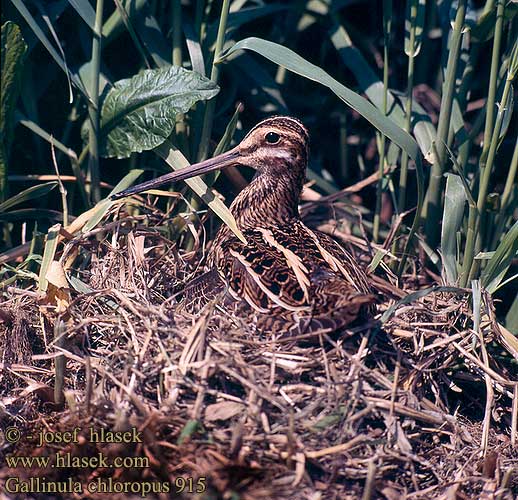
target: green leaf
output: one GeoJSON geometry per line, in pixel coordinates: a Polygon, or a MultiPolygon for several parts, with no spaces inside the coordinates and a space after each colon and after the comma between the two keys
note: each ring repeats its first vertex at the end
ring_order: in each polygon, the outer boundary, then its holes
{"type": "Polygon", "coordinates": [[[54,259],[57,249],[59,233],[61,228],[61,224],[57,224],[49,228],[47,235],[43,256],[41,264],[38,282],[38,291],[43,292],[47,291],[48,281],[46,277],[51,264],[54,259]]]}
{"type": "Polygon", "coordinates": [[[202,428],[202,424],[199,420],[191,419],[185,425],[181,431],[177,441],[177,445],[181,445],[189,438],[202,428]]]}
{"type": "Polygon", "coordinates": [[[27,201],[43,196],[47,194],[59,184],[55,180],[47,183],[31,187],[15,195],[4,202],[0,204],[0,213],[6,211],[14,206],[27,201]]]}
{"type": "Polygon", "coordinates": [[[462,224],[464,211],[467,198],[461,178],[457,175],[448,173],[447,177],[441,235],[442,272],[445,284],[452,285],[456,284],[457,278],[457,234],[462,224]]]}
{"type": "Polygon", "coordinates": [[[27,8],[25,4],[22,0],[10,0],[25,20],[35,35],[43,45],[60,68],[64,71],[67,76],[69,76],[71,81],[86,98],[89,98],[88,94],[77,75],[69,72],[65,61],[59,52],[55,49],[53,45],[40,27],[38,23],[27,8]]]}
{"type": "Polygon", "coordinates": [[[37,208],[28,208],[24,209],[14,210],[7,212],[0,212],[0,221],[6,221],[10,222],[15,221],[20,221],[25,222],[29,220],[37,220],[42,219],[57,222],[63,222],[63,213],[59,211],[37,208]]]}
{"type": "Polygon", "coordinates": [[[190,22],[184,22],[183,28],[185,36],[185,40],[188,51],[191,64],[193,70],[202,75],[206,76],[205,66],[204,59],[203,50],[200,43],[197,35],[193,27],[190,22]]]}
{"type": "Polygon", "coordinates": [[[163,143],[174,129],[176,114],[186,113],[196,102],[214,97],[219,92],[219,87],[208,79],[194,72],[175,66],[171,67],[144,71],[131,78],[118,81],[103,100],[101,112],[101,155],[107,157],[127,158],[132,153],[153,149],[163,143]]]}
{"type": "MultiPolygon", "coordinates": [[[[383,107],[385,89],[383,83],[369,64],[363,55],[353,44],[347,32],[342,26],[335,24],[329,31],[330,37],[343,62],[354,75],[358,83],[361,92],[366,94],[369,100],[381,111],[383,107]]],[[[424,156],[429,159],[433,142],[436,136],[436,130],[425,110],[413,99],[412,127],[414,135],[424,156]]],[[[389,118],[402,128],[405,126],[406,120],[404,107],[406,98],[402,94],[389,90],[387,97],[387,106],[389,118]]],[[[397,152],[392,150],[391,155],[397,156],[397,152]]],[[[393,157],[389,164],[394,162],[393,157]]]]}
{"type": "Polygon", "coordinates": [[[514,95],[513,86],[511,85],[509,89],[509,94],[506,103],[501,103],[500,105],[503,116],[502,123],[498,139],[500,144],[503,140],[508,130],[513,112],[514,106],[514,95]]]}
{"type": "Polygon", "coordinates": [[[217,156],[228,150],[230,146],[233,137],[239,120],[240,113],[242,110],[242,106],[241,104],[237,106],[235,111],[231,119],[227,125],[224,133],[214,151],[213,156],[217,156]]]}
{"type": "Polygon", "coordinates": [[[1,141],[0,148],[1,152],[0,159],[0,202],[3,201],[7,188],[7,165],[10,147],[12,140],[15,120],[14,119],[14,113],[21,86],[21,79],[25,55],[27,46],[17,25],[11,22],[6,22],[1,28],[1,96],[0,119],[0,133],[1,141]]]}
{"type": "Polygon", "coordinates": [[[500,283],[503,279],[513,259],[515,258],[518,251],[518,221],[516,221],[497,247],[493,256],[489,261],[481,277],[482,284],[492,295],[498,288],[500,283]]]}
{"type": "Polygon", "coordinates": [[[505,325],[508,330],[515,335],[518,335],[518,294],[514,300],[509,310],[506,315],[505,320],[505,325]]]}
{"type": "MultiPolygon", "coordinates": [[[[263,5],[256,7],[252,7],[242,8],[236,11],[229,13],[226,28],[227,35],[232,31],[240,27],[244,24],[254,21],[265,16],[280,12],[280,11],[289,9],[289,5],[284,5],[280,4],[263,5]]],[[[207,38],[212,44],[216,39],[217,32],[219,28],[219,19],[211,24],[207,32],[207,38]]]]}
{"type": "Polygon", "coordinates": [[[260,38],[250,37],[240,41],[221,55],[217,62],[222,62],[237,51],[245,49],[254,51],[273,62],[297,74],[326,86],[336,94],[339,98],[369,121],[382,133],[404,150],[415,161],[419,156],[419,146],[411,136],[391,120],[382,114],[373,104],[340,83],[319,67],[309,62],[291,50],[283,46],[260,38]]]}
{"type": "Polygon", "coordinates": [[[87,25],[94,31],[95,19],[95,12],[89,2],[86,2],[78,0],[68,0],[68,2],[76,11],[87,25]]]}

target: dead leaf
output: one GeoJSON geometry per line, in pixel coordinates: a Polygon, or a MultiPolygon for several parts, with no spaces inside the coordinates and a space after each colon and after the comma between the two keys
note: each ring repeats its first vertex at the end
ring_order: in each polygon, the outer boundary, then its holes
{"type": "Polygon", "coordinates": [[[223,402],[212,404],[208,406],[205,411],[205,419],[209,421],[222,420],[227,420],[237,415],[243,411],[244,407],[241,403],[230,401],[223,401],[223,402]]]}

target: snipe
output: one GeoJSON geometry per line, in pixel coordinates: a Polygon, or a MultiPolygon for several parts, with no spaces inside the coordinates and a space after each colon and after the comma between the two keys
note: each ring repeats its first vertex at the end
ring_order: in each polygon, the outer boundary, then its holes
{"type": "Polygon", "coordinates": [[[292,117],[272,117],[261,122],[252,129],[238,146],[216,157],[138,185],[116,194],[112,198],[119,198],[144,191],[175,180],[181,180],[230,165],[251,167],[257,172],[252,182],[236,197],[230,209],[247,241],[246,245],[237,238],[225,224],[220,228],[208,254],[209,271],[192,281],[185,289],[182,302],[187,309],[194,311],[221,294],[221,304],[234,313],[254,321],[259,331],[292,334],[307,333],[322,329],[332,331],[350,324],[374,301],[367,278],[351,255],[327,235],[310,229],[301,221],[298,210],[298,202],[303,186],[308,158],[308,133],[302,123],[292,117]]]}

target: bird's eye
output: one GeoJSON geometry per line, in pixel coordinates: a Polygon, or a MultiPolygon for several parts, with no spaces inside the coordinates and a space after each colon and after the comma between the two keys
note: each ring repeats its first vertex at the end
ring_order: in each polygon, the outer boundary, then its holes
{"type": "Polygon", "coordinates": [[[274,132],[270,132],[266,134],[265,138],[266,142],[270,144],[274,144],[278,143],[280,139],[280,135],[274,132]]]}

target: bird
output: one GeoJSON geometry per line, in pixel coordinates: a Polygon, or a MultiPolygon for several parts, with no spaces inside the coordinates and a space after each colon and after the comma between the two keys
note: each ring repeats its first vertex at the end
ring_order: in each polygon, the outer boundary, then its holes
{"type": "Polygon", "coordinates": [[[290,116],[272,116],[254,126],[237,146],[220,155],[140,184],[115,194],[112,198],[117,199],[157,187],[169,182],[182,180],[229,166],[250,167],[256,171],[254,178],[236,197],[230,207],[230,211],[245,238],[246,244],[225,224],[220,227],[207,254],[207,271],[192,280],[182,291],[181,307],[190,312],[200,312],[207,303],[216,301],[220,307],[250,322],[259,333],[293,336],[322,332],[332,332],[346,327],[357,320],[372,313],[375,299],[365,273],[351,254],[328,235],[308,227],[301,219],[298,208],[301,193],[305,182],[309,153],[309,134],[302,122],[290,116]]]}

